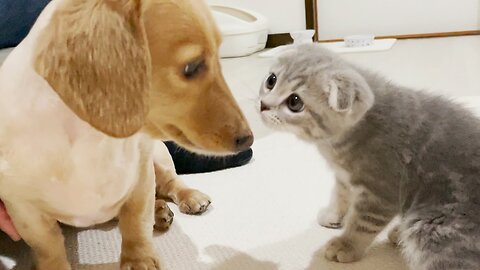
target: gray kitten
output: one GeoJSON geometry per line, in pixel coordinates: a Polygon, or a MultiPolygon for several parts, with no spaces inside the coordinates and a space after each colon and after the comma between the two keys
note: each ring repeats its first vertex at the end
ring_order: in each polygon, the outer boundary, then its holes
{"type": "Polygon", "coordinates": [[[331,240],[326,247],[325,256],[330,260],[345,262],[359,260],[375,238],[395,216],[400,215],[401,224],[391,232],[390,239],[401,245],[412,270],[467,270],[480,269],[480,120],[461,107],[443,98],[411,90],[394,84],[381,77],[353,65],[317,45],[304,45],[293,50],[278,59],[260,92],[261,100],[260,110],[264,122],[274,128],[291,131],[301,138],[315,144],[336,173],[336,186],[334,196],[327,212],[322,212],[319,217],[322,225],[329,227],[345,227],[343,234],[331,240]]]}

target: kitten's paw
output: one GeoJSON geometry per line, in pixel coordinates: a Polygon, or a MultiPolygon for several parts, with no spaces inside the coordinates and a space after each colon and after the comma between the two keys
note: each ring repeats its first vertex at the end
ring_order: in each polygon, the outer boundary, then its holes
{"type": "Polygon", "coordinates": [[[343,224],[343,215],[340,214],[336,211],[328,207],[320,210],[317,217],[317,220],[319,224],[320,225],[327,228],[336,229],[342,228],[343,224]]]}
{"type": "Polygon", "coordinates": [[[388,234],[388,238],[393,245],[398,246],[399,244],[400,238],[399,240],[400,234],[399,226],[397,225],[393,229],[392,228],[388,234]]]}
{"type": "Polygon", "coordinates": [[[361,258],[361,254],[357,251],[349,240],[342,237],[336,237],[327,243],[325,252],[325,256],[328,260],[343,263],[348,263],[356,261],[361,258]]]}
{"type": "Polygon", "coordinates": [[[156,254],[152,251],[145,251],[143,252],[133,252],[133,254],[125,253],[122,252],[120,267],[121,270],[160,270],[160,262],[156,254]]]}
{"type": "Polygon", "coordinates": [[[174,215],[167,204],[164,200],[158,199],[160,200],[156,200],[155,205],[155,220],[154,229],[160,231],[165,231],[169,229],[173,221],[173,217],[174,215]]]}
{"type": "Polygon", "coordinates": [[[179,210],[183,213],[193,215],[198,215],[204,213],[208,208],[211,203],[211,200],[209,196],[197,190],[193,189],[188,189],[181,191],[178,195],[178,204],[179,210]]]}

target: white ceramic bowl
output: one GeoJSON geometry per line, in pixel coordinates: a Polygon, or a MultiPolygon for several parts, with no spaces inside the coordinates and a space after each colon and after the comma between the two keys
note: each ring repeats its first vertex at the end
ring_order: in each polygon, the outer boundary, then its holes
{"type": "Polygon", "coordinates": [[[315,30],[302,30],[298,31],[294,31],[290,32],[290,35],[294,41],[294,44],[298,44],[311,43],[313,42],[313,37],[315,33],[315,30]]]}
{"type": "Polygon", "coordinates": [[[374,41],[375,37],[374,35],[351,35],[353,36],[348,36],[344,38],[344,40],[346,47],[363,47],[372,45],[374,41]]]}

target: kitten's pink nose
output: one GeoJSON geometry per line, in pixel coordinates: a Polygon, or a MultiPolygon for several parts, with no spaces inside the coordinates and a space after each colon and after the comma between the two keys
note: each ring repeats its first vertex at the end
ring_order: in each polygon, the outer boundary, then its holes
{"type": "Polygon", "coordinates": [[[261,112],[270,110],[270,108],[261,101],[260,108],[260,110],[261,112]]]}

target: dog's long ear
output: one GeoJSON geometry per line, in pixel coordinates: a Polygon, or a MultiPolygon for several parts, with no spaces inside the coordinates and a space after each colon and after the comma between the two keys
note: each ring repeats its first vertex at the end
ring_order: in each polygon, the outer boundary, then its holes
{"type": "Polygon", "coordinates": [[[65,0],[53,15],[51,21],[42,34],[34,60],[34,67],[37,73],[44,77],[67,105],[82,119],[97,129],[112,137],[127,137],[138,131],[143,125],[148,109],[147,95],[150,82],[150,57],[144,27],[142,21],[142,0],[65,0]]]}

